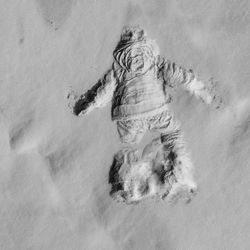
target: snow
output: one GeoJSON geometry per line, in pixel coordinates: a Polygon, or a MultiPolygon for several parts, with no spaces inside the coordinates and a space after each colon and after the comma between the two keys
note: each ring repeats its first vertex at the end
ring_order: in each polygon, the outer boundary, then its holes
{"type": "Polygon", "coordinates": [[[250,118],[249,86],[250,44],[250,1],[206,0],[168,0],[151,1],[146,0],[126,1],[119,0],[103,1],[79,1],[75,0],[31,1],[1,1],[0,18],[0,144],[1,148],[0,157],[0,249],[99,249],[221,249],[248,249],[250,244],[250,190],[249,186],[250,118]],[[195,198],[188,204],[181,201],[171,205],[163,201],[148,200],[140,204],[131,206],[116,203],[109,195],[108,175],[114,154],[122,148],[115,126],[111,121],[110,106],[92,112],[86,117],[74,117],[67,107],[66,95],[70,87],[79,92],[86,90],[96,82],[112,64],[112,53],[118,41],[123,25],[140,24],[147,32],[150,37],[158,42],[162,56],[193,69],[206,79],[213,77],[219,82],[225,106],[219,110],[212,109],[182,91],[177,91],[173,108],[176,118],[181,121],[188,147],[193,159],[199,190],[195,198]]]}

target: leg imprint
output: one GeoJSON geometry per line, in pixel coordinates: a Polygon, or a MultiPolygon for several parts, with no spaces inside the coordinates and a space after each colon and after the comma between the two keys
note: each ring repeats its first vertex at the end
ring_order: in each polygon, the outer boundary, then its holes
{"type": "Polygon", "coordinates": [[[143,124],[144,123],[139,120],[128,120],[124,121],[117,121],[117,129],[120,139],[122,143],[127,143],[132,144],[139,143],[142,138],[146,132],[143,124]]]}
{"type": "MultiPolygon", "coordinates": [[[[158,154],[160,160],[163,156],[163,161],[169,162],[169,160],[172,161],[173,167],[173,173],[175,181],[171,190],[172,196],[178,193],[178,194],[184,191],[191,196],[196,192],[197,186],[194,180],[193,173],[193,165],[189,155],[186,150],[181,129],[180,128],[180,124],[174,120],[173,116],[167,110],[161,113],[148,119],[148,125],[150,130],[155,130],[161,133],[160,140],[162,146],[162,152],[158,154]]],[[[154,148],[158,146],[159,142],[159,139],[156,139],[144,149],[143,156],[144,157],[155,152],[154,148]]]]}
{"type": "MultiPolygon", "coordinates": [[[[169,130],[170,125],[172,128],[173,126],[173,118],[169,111],[165,111],[163,112],[158,114],[154,116],[149,118],[148,120],[148,124],[149,130],[155,130],[160,132],[163,131],[163,132],[169,130]]],[[[171,128],[170,129],[171,131],[171,128]]]]}
{"type": "Polygon", "coordinates": [[[162,143],[166,149],[170,149],[173,154],[176,158],[175,166],[174,170],[174,174],[176,178],[176,183],[174,184],[170,194],[170,196],[176,196],[177,193],[184,191],[189,201],[191,198],[191,196],[195,194],[197,189],[197,185],[194,180],[193,173],[193,165],[189,155],[186,150],[185,147],[182,134],[180,129],[177,130],[173,131],[170,133],[163,134],[161,135],[161,139],[162,143]]]}
{"type": "Polygon", "coordinates": [[[180,124],[174,120],[173,116],[167,111],[165,111],[155,117],[152,122],[151,128],[160,132],[161,134],[161,142],[166,151],[170,151],[170,153],[176,157],[175,163],[175,174],[177,179],[177,183],[190,188],[196,188],[196,185],[193,179],[193,165],[191,161],[190,157],[186,150],[182,132],[180,128],[180,124]]]}

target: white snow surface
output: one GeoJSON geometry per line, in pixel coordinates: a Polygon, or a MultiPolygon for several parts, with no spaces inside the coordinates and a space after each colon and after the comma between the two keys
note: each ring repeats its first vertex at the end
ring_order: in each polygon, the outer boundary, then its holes
{"type": "Polygon", "coordinates": [[[45,0],[0,1],[0,156],[0,250],[16,249],[105,250],[131,249],[140,250],[211,250],[250,249],[250,244],[250,84],[250,1],[244,0],[137,0],[133,1],[115,0],[45,0]],[[212,76],[219,82],[221,95],[225,103],[223,108],[216,110],[205,105],[182,91],[177,92],[173,108],[176,118],[181,121],[187,145],[194,162],[199,192],[189,205],[180,201],[174,204],[149,200],[137,205],[117,204],[109,195],[108,175],[114,154],[123,147],[119,140],[116,129],[110,118],[110,105],[94,111],[85,117],[76,117],[67,109],[66,93],[71,87],[80,93],[86,90],[95,83],[111,65],[113,51],[118,41],[123,26],[138,24],[146,30],[149,37],[156,40],[164,57],[197,71],[205,80],[212,76]]]}

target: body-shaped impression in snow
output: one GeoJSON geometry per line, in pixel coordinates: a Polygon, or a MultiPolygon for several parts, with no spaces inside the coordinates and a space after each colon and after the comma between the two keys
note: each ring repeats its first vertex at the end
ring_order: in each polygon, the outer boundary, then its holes
{"type": "MultiPolygon", "coordinates": [[[[122,142],[132,144],[140,142],[144,134],[148,131],[155,130],[159,132],[162,138],[173,135],[171,140],[174,140],[174,144],[180,144],[181,133],[180,126],[174,121],[173,116],[169,108],[169,104],[172,99],[170,95],[170,89],[181,86],[190,93],[201,99],[206,104],[212,104],[219,105],[218,99],[214,92],[214,84],[212,81],[204,82],[198,79],[192,70],[188,70],[168,60],[166,60],[159,55],[159,50],[157,44],[152,40],[148,39],[144,31],[138,27],[126,27],[123,31],[119,42],[113,53],[114,61],[111,68],[104,75],[90,90],[79,96],[73,92],[68,93],[69,106],[75,115],[80,116],[88,113],[94,109],[102,107],[112,100],[112,109],[111,114],[112,120],[116,122],[119,135],[122,142]]],[[[178,160],[179,156],[187,155],[184,146],[178,148],[178,153],[175,162],[179,162],[179,169],[185,169],[185,165],[192,166],[189,157],[185,157],[185,161],[178,160]]],[[[118,165],[124,165],[126,162],[121,163],[121,155],[128,155],[122,151],[115,156],[118,165]]],[[[195,185],[190,176],[188,177],[191,191],[195,185]]],[[[164,197],[168,191],[164,191],[166,192],[160,196],[164,197]]],[[[138,162],[130,166],[138,166],[138,162]]],[[[152,169],[152,163],[148,163],[150,166],[152,169]]],[[[153,190],[150,195],[154,194],[153,190]]],[[[143,162],[143,159],[138,160],[143,162]]]]}

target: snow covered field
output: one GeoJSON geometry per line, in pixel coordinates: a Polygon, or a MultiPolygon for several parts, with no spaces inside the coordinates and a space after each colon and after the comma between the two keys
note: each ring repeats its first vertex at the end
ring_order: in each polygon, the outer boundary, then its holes
{"type": "Polygon", "coordinates": [[[137,0],[133,1],[115,0],[46,0],[28,1],[0,0],[0,7],[0,213],[0,249],[6,250],[11,249],[109,250],[126,249],[193,250],[250,249],[250,92],[250,2],[246,0],[137,0]],[[70,86],[77,91],[82,92],[94,84],[110,66],[113,60],[112,53],[119,39],[122,27],[130,24],[138,24],[146,30],[149,37],[156,39],[163,56],[196,71],[205,79],[213,77],[220,83],[220,92],[225,104],[221,109],[216,110],[208,107],[182,91],[176,93],[173,109],[177,118],[181,121],[188,147],[193,159],[199,191],[190,204],[180,201],[175,204],[160,201],[148,200],[137,205],[117,204],[109,195],[108,175],[114,153],[123,147],[119,140],[115,125],[110,118],[111,105],[94,111],[86,117],[75,117],[68,111],[66,96],[70,86]]]}

